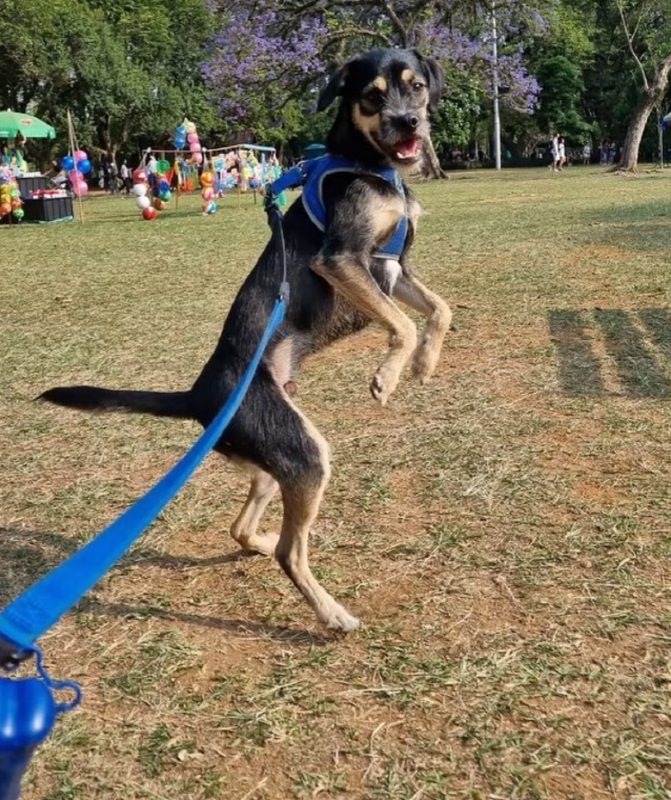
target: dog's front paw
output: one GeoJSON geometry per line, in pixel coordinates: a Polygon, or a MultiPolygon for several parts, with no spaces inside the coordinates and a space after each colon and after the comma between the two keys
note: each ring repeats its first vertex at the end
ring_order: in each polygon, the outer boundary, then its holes
{"type": "Polygon", "coordinates": [[[388,369],[383,365],[379,369],[374,376],[370,384],[370,392],[374,399],[378,401],[380,405],[384,406],[398,384],[399,376],[394,372],[388,369]]]}

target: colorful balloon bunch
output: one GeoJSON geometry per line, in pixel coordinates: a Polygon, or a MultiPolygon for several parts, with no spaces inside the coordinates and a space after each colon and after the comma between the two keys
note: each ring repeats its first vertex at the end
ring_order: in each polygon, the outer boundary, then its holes
{"type": "Polygon", "coordinates": [[[209,171],[205,171],[200,175],[201,188],[201,197],[203,201],[203,208],[202,206],[203,215],[214,214],[218,210],[218,206],[215,200],[215,191],[213,187],[214,179],[213,173],[209,171]]]}
{"type": "Polygon", "coordinates": [[[185,149],[187,145],[191,154],[191,162],[199,166],[203,163],[203,158],[202,147],[200,143],[195,123],[185,118],[182,123],[176,128],[173,140],[176,149],[179,150],[185,149]]]}
{"type": "Polygon", "coordinates": [[[165,159],[161,159],[156,162],[155,170],[149,177],[149,181],[152,189],[153,199],[153,206],[156,211],[163,211],[171,198],[171,193],[170,182],[167,177],[170,170],[170,163],[165,159]]]}
{"type": "Polygon", "coordinates": [[[136,199],[137,206],[141,209],[144,220],[151,220],[155,219],[157,215],[157,211],[152,205],[152,201],[148,195],[149,191],[149,186],[147,180],[147,173],[143,167],[139,167],[132,172],[133,184],[132,191],[136,199]]]}
{"type": "Polygon", "coordinates": [[[61,159],[61,167],[67,173],[70,183],[72,192],[78,197],[85,196],[88,192],[88,185],[84,176],[91,172],[92,166],[90,161],[86,152],[82,150],[76,150],[73,155],[68,154],[61,159]]]}
{"type": "Polygon", "coordinates": [[[20,221],[24,216],[24,211],[18,185],[15,177],[12,172],[8,169],[3,168],[0,172],[0,218],[5,217],[11,214],[15,220],[20,221]]]}

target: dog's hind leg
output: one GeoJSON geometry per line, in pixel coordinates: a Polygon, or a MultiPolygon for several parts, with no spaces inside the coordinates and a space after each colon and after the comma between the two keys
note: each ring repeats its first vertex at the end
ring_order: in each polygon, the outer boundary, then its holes
{"type": "Polygon", "coordinates": [[[426,316],[427,322],[413,357],[413,373],[422,383],[426,383],[435,371],[439,358],[444,339],[450,327],[452,316],[452,312],[445,301],[412,276],[402,274],[395,283],[392,296],[426,316]]]}
{"type": "Polygon", "coordinates": [[[298,459],[294,453],[292,476],[280,481],[284,513],[279,542],[275,551],[276,558],[284,571],[312,607],[320,621],[330,629],[348,632],[359,627],[360,622],[335,600],[319,583],[310,569],[308,558],[308,546],[310,530],[318,514],[320,503],[330,476],[329,451],[327,442],[310,422],[292,405],[293,410],[299,415],[312,446],[305,449],[298,459]]]}
{"type": "Polygon", "coordinates": [[[267,506],[280,486],[271,475],[259,468],[253,468],[251,483],[248,496],[239,515],[231,527],[231,534],[234,540],[238,542],[243,549],[265,555],[273,555],[279,536],[271,533],[261,535],[257,533],[258,525],[267,506]]]}

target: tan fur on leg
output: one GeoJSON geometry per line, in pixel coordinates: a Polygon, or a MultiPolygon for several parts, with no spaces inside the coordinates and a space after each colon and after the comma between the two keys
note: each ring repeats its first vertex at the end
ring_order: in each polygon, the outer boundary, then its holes
{"type": "Polygon", "coordinates": [[[393,295],[407,305],[423,314],[427,319],[420,343],[415,351],[413,359],[413,373],[425,384],[433,374],[437,365],[444,339],[451,323],[452,313],[445,301],[426,287],[413,277],[403,275],[399,278],[394,287],[393,295]]]}
{"type": "Polygon", "coordinates": [[[311,571],[308,559],[308,546],[310,529],[318,514],[320,503],[330,476],[330,452],[328,443],[311,422],[291,403],[292,407],[301,415],[306,430],[315,443],[320,454],[322,479],[318,485],[297,484],[282,486],[284,513],[281,534],[275,553],[280,565],[314,610],[319,620],[329,628],[347,633],[359,627],[360,622],[338,603],[318,582],[311,571]]]}
{"type": "Polygon", "coordinates": [[[258,535],[257,530],[261,518],[267,506],[279,488],[278,483],[267,473],[260,469],[256,468],[252,476],[251,484],[248,496],[238,517],[231,527],[231,535],[240,545],[243,549],[267,555],[273,555],[279,536],[275,534],[258,535]]]}
{"type": "Polygon", "coordinates": [[[374,398],[384,405],[397,386],[402,371],[417,345],[417,332],[414,324],[382,291],[365,267],[353,257],[340,256],[326,260],[316,259],[311,268],[326,280],[357,309],[370,319],[381,323],[390,333],[390,352],[373,378],[370,388],[374,398]]]}

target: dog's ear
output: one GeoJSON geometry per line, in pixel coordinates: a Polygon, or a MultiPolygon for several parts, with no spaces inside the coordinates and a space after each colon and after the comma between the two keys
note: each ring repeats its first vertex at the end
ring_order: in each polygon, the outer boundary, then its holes
{"type": "Polygon", "coordinates": [[[417,50],[412,50],[420,62],[425,77],[427,81],[429,96],[429,109],[435,112],[441,97],[444,86],[444,73],[438,61],[432,57],[425,57],[417,50]]]}
{"type": "Polygon", "coordinates": [[[336,97],[341,94],[348,71],[348,63],[338,69],[331,77],[327,85],[323,90],[318,98],[317,110],[322,111],[332,104],[336,97]]]}

